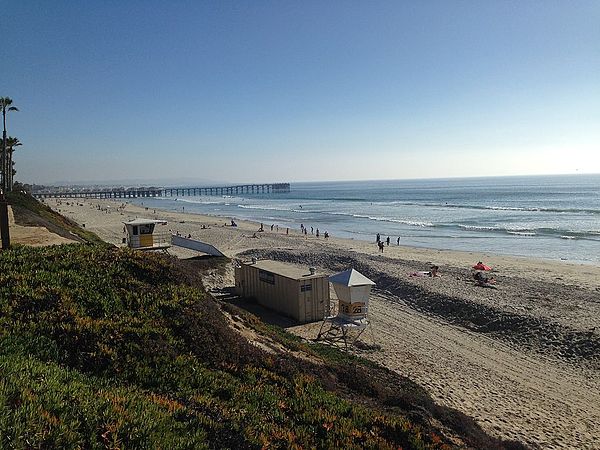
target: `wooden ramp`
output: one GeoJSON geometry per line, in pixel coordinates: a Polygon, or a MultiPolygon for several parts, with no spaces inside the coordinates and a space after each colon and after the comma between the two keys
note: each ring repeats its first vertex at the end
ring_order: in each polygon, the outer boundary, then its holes
{"type": "Polygon", "coordinates": [[[216,256],[226,256],[212,245],[196,240],[191,239],[176,235],[172,235],[172,245],[189,249],[204,253],[209,255],[216,256]]]}

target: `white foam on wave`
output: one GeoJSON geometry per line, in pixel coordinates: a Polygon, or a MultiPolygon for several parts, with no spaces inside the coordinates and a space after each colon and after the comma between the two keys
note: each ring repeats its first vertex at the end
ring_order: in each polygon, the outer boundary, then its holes
{"type": "Polygon", "coordinates": [[[429,222],[418,221],[403,219],[397,219],[385,217],[369,216],[364,216],[370,220],[385,222],[399,223],[412,226],[425,227],[432,227],[436,226],[433,223],[429,222]]]}
{"type": "Polygon", "coordinates": [[[224,204],[223,201],[203,201],[193,200],[176,197],[177,198],[169,197],[156,197],[156,199],[161,200],[167,200],[181,202],[193,204],[207,205],[208,204],[224,204]]]}
{"type": "Polygon", "coordinates": [[[517,231],[507,230],[508,235],[509,234],[521,236],[534,236],[538,235],[534,232],[532,231],[517,231]]]}
{"type": "Polygon", "coordinates": [[[387,217],[364,215],[366,214],[357,214],[341,212],[323,212],[323,213],[331,215],[351,217],[353,218],[366,219],[376,221],[388,222],[397,223],[403,224],[411,226],[424,227],[435,227],[435,223],[424,221],[419,221],[407,219],[400,219],[387,217]]]}
{"type": "Polygon", "coordinates": [[[290,209],[288,208],[277,207],[261,205],[244,205],[238,204],[237,207],[244,209],[262,210],[281,211],[290,211],[290,209]]]}
{"type": "Polygon", "coordinates": [[[500,230],[500,228],[491,226],[487,226],[469,225],[458,225],[458,227],[466,230],[477,231],[496,231],[500,230]]]}

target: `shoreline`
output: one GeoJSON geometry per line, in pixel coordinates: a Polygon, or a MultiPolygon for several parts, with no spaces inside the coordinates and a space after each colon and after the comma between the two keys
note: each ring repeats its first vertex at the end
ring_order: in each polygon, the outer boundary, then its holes
{"type": "MultiPolygon", "coordinates": [[[[600,266],[593,263],[553,260],[536,257],[529,257],[499,254],[488,252],[466,251],[402,245],[398,246],[392,241],[384,250],[383,256],[408,260],[426,264],[434,264],[470,268],[479,261],[491,265],[495,272],[504,272],[510,275],[532,276],[551,282],[558,280],[600,290],[600,266]]],[[[192,234],[201,237],[202,232],[207,230],[197,229],[197,225],[206,225],[229,228],[229,223],[232,218],[236,221],[239,230],[246,232],[257,232],[261,222],[242,220],[228,216],[221,216],[166,210],[141,206],[128,202],[123,202],[113,199],[95,199],[91,200],[71,199],[70,204],[95,204],[109,207],[116,210],[115,205],[126,204],[123,215],[116,211],[111,211],[107,218],[114,214],[118,214],[123,217],[122,221],[138,217],[166,219],[173,232],[180,231],[183,235],[192,234]]],[[[295,238],[333,244],[348,250],[355,250],[369,254],[378,254],[378,250],[374,241],[332,236],[325,240],[322,236],[318,238],[313,235],[303,236],[298,229],[289,228],[289,239],[295,238]]],[[[46,204],[57,210],[62,209],[62,213],[77,214],[78,207],[66,206],[67,201],[62,201],[62,208],[56,208],[57,199],[45,199],[46,204]]],[[[263,223],[265,231],[258,236],[285,236],[285,226],[280,226],[278,231],[270,232],[270,227],[263,223]]],[[[100,237],[116,245],[121,243],[121,238],[116,238],[113,232],[100,237]]],[[[106,227],[101,227],[99,233],[102,234],[106,227]]]]}
{"type": "MultiPolygon", "coordinates": [[[[216,217],[246,217],[248,221],[271,223],[279,221],[299,227],[300,223],[316,225],[323,231],[328,230],[332,235],[369,242],[379,232],[385,237],[389,235],[394,243],[399,235],[404,245],[418,248],[448,250],[468,252],[473,251],[481,253],[527,258],[534,257],[542,260],[600,266],[600,260],[597,256],[600,249],[597,237],[584,236],[577,225],[572,229],[566,222],[563,227],[553,231],[542,224],[522,224],[514,230],[502,221],[494,223],[494,217],[481,217],[482,223],[466,218],[464,223],[452,213],[453,207],[448,212],[448,221],[433,216],[426,219],[420,219],[419,212],[409,208],[409,219],[395,219],[399,213],[367,210],[354,211],[357,215],[346,209],[330,214],[334,209],[325,207],[325,215],[320,214],[321,208],[300,210],[292,204],[294,200],[284,200],[285,206],[276,201],[272,206],[269,198],[264,205],[261,199],[254,203],[251,198],[230,199],[208,196],[204,199],[199,197],[181,198],[164,197],[159,199],[129,199],[133,204],[156,207],[164,210],[181,211],[185,204],[185,209],[201,215],[212,215],[216,217]],[[297,214],[305,211],[309,214],[297,214]]],[[[542,222],[547,219],[547,215],[539,218],[542,222]]],[[[596,229],[592,224],[589,229],[596,229]]],[[[588,231],[595,236],[594,231],[588,231]]]]}
{"type": "MultiPolygon", "coordinates": [[[[369,316],[380,350],[360,354],[412,379],[426,388],[440,404],[456,408],[471,416],[487,431],[494,435],[552,449],[574,448],[595,448],[600,421],[600,320],[600,267],[545,260],[449,250],[437,250],[391,245],[381,254],[375,243],[332,237],[327,240],[282,227],[271,232],[269,227],[258,233],[258,223],[237,220],[238,227],[225,226],[225,218],[188,213],[166,211],[129,204],[117,212],[118,200],[75,200],[56,206],[56,200],[45,201],[112,244],[121,244],[123,221],[139,217],[166,219],[171,230],[213,244],[229,257],[267,257],[302,265],[312,265],[329,274],[352,265],[377,282],[370,301],[369,316]],[[485,289],[474,285],[470,268],[480,260],[492,266],[498,289],[485,289]],[[441,278],[409,277],[410,272],[428,269],[432,263],[440,266],[441,278]]],[[[207,290],[216,292],[233,285],[233,267],[228,267],[225,274],[211,273],[203,281],[207,290]]],[[[321,323],[295,324],[283,321],[285,329],[306,339],[314,339],[321,323]]],[[[172,247],[168,252],[183,258],[195,256],[196,252],[172,247]]]]}

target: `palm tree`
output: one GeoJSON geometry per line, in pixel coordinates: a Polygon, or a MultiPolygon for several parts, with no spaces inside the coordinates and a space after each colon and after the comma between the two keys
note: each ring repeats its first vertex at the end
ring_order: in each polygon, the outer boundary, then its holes
{"type": "Polygon", "coordinates": [[[3,121],[3,131],[2,152],[1,156],[0,161],[2,176],[2,184],[1,186],[3,194],[6,190],[7,186],[7,176],[8,172],[7,157],[7,145],[6,122],[6,113],[12,111],[18,111],[18,108],[12,106],[12,100],[8,97],[0,97],[0,108],[2,109],[3,121]]]}
{"type": "Polygon", "coordinates": [[[8,137],[6,141],[7,155],[7,191],[11,193],[13,186],[14,175],[16,171],[14,168],[13,155],[15,147],[23,145],[18,138],[12,137],[8,137]]]}

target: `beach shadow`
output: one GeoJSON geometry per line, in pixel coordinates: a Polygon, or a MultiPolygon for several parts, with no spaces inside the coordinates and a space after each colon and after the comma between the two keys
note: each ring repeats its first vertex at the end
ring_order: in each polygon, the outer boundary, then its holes
{"type": "Polygon", "coordinates": [[[219,261],[223,259],[224,257],[210,255],[206,254],[201,254],[203,255],[199,255],[187,258],[182,258],[183,261],[219,261]]]}
{"type": "Polygon", "coordinates": [[[275,325],[284,328],[300,325],[300,323],[294,319],[282,315],[274,311],[260,305],[253,299],[239,297],[235,292],[233,287],[226,288],[211,292],[217,295],[220,301],[223,301],[238,307],[258,317],[263,322],[270,325],[275,325]]]}

